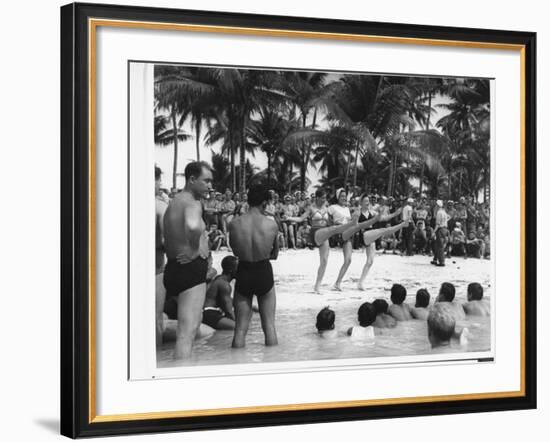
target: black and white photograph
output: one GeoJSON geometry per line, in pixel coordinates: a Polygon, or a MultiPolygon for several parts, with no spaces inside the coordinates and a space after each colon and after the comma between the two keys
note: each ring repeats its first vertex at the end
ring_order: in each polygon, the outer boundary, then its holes
{"type": "Polygon", "coordinates": [[[494,357],[494,258],[491,246],[491,172],[493,79],[388,73],[293,70],[262,67],[208,66],[147,62],[151,109],[129,115],[144,116],[128,124],[146,126],[153,139],[143,144],[154,150],[148,170],[154,175],[155,221],[155,311],[145,313],[155,317],[156,368],[302,362],[338,365],[347,361],[363,364],[462,360],[494,357]]]}

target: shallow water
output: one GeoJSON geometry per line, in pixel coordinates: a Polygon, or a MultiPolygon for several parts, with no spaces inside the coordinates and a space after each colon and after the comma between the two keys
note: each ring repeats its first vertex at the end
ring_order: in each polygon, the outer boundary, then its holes
{"type": "MultiPolygon", "coordinates": [[[[211,337],[194,345],[192,360],[175,363],[172,359],[174,343],[165,343],[157,353],[157,362],[159,367],[187,365],[206,365],[317,360],[419,355],[449,352],[448,348],[431,349],[427,336],[427,321],[415,320],[400,322],[392,329],[383,329],[375,328],[375,342],[351,340],[346,334],[346,329],[357,324],[356,320],[357,302],[351,302],[344,306],[339,306],[336,319],[338,335],[335,339],[321,339],[316,332],[314,326],[318,309],[278,309],[276,321],[279,345],[270,348],[264,345],[259,315],[255,313],[252,318],[245,349],[231,349],[232,331],[218,331],[211,337]]],[[[491,322],[489,317],[470,317],[458,324],[469,328],[470,334],[467,344],[461,347],[456,344],[452,350],[460,352],[489,351],[491,344],[491,322]]]]}

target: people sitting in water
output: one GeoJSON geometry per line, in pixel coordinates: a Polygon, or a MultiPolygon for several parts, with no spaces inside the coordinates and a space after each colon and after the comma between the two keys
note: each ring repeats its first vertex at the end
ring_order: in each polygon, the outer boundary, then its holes
{"type": "Polygon", "coordinates": [[[376,319],[376,311],[373,305],[369,302],[365,302],[359,307],[358,312],[358,318],[359,326],[354,326],[349,328],[346,334],[354,339],[358,339],[373,340],[375,336],[374,333],[374,329],[372,325],[376,319]]]}
{"type": "Polygon", "coordinates": [[[335,329],[335,312],[327,306],[321,310],[318,314],[316,318],[316,327],[318,331],[319,336],[325,338],[331,338],[337,336],[337,332],[335,329]]]}
{"type": "Polygon", "coordinates": [[[208,287],[206,292],[203,313],[202,322],[217,330],[233,330],[235,327],[235,317],[233,309],[231,293],[232,291],[231,282],[235,277],[238,265],[238,259],[234,256],[229,255],[223,258],[221,262],[222,270],[222,274],[217,276],[208,287]]]}
{"type": "Polygon", "coordinates": [[[397,326],[397,322],[391,315],[387,314],[388,308],[388,304],[386,300],[382,299],[375,299],[372,304],[376,311],[377,316],[373,326],[379,328],[391,328],[397,326]]]}
{"type": "Polygon", "coordinates": [[[208,233],[208,237],[209,249],[217,251],[220,247],[225,245],[225,234],[220,230],[218,228],[217,224],[213,222],[210,226],[208,233]]]}
{"type": "Polygon", "coordinates": [[[465,314],[464,309],[460,303],[454,301],[456,291],[454,285],[448,282],[444,282],[441,286],[438,296],[435,302],[438,303],[445,303],[449,305],[454,315],[456,321],[465,319],[465,314]]]}
{"type": "Polygon", "coordinates": [[[474,282],[469,284],[467,290],[467,296],[468,302],[463,304],[463,309],[467,315],[478,316],[490,316],[490,308],[488,304],[483,298],[483,287],[478,283],[474,282]]]}
{"type": "Polygon", "coordinates": [[[388,310],[389,315],[390,315],[398,321],[404,321],[411,320],[412,316],[410,310],[410,306],[406,303],[404,303],[407,293],[405,287],[399,284],[394,284],[391,289],[391,296],[390,296],[392,303],[388,310]]]}
{"type": "Polygon", "coordinates": [[[422,288],[417,291],[416,296],[416,302],[414,308],[411,308],[411,314],[414,319],[425,320],[428,318],[429,312],[428,308],[430,300],[430,294],[426,289],[422,288]]]}
{"type": "Polygon", "coordinates": [[[455,340],[460,345],[466,345],[469,332],[467,328],[463,328],[458,330],[453,310],[449,303],[436,303],[432,308],[429,313],[427,320],[428,328],[428,338],[432,348],[449,346],[450,347],[455,340]]]}

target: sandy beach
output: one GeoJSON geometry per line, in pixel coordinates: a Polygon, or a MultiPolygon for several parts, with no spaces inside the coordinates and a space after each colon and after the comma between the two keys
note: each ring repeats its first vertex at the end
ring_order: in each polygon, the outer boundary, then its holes
{"type": "MultiPolygon", "coordinates": [[[[455,257],[447,260],[446,267],[437,267],[430,264],[431,257],[422,255],[402,256],[378,252],[365,284],[366,291],[357,290],[357,281],[367,258],[364,251],[354,250],[351,264],[342,284],[342,292],[331,290],[343,261],[343,255],[341,249],[331,249],[328,265],[322,286],[321,294],[313,293],[313,286],[319,262],[318,251],[307,249],[281,251],[278,259],[272,262],[275,278],[278,309],[302,309],[328,302],[333,308],[343,304],[370,301],[380,297],[389,298],[391,285],[398,282],[407,288],[407,302],[414,302],[416,291],[421,288],[426,288],[434,299],[442,282],[452,282],[457,289],[456,297],[463,302],[466,298],[466,287],[471,282],[478,282],[485,288],[484,296],[490,299],[491,287],[492,260],[455,257]]],[[[221,251],[214,253],[214,269],[221,270],[220,260],[229,253],[221,251]]]]}

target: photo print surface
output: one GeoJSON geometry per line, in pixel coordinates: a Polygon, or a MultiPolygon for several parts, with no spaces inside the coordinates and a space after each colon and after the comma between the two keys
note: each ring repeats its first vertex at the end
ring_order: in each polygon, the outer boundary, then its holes
{"type": "Polygon", "coordinates": [[[152,64],[148,78],[152,99],[143,121],[153,139],[143,145],[153,151],[150,174],[155,174],[155,310],[146,313],[155,318],[156,368],[246,364],[257,367],[273,363],[362,364],[463,360],[494,356],[493,254],[491,248],[491,98],[495,81],[483,78],[408,76],[392,73],[333,72],[171,64],[152,64]]]}

